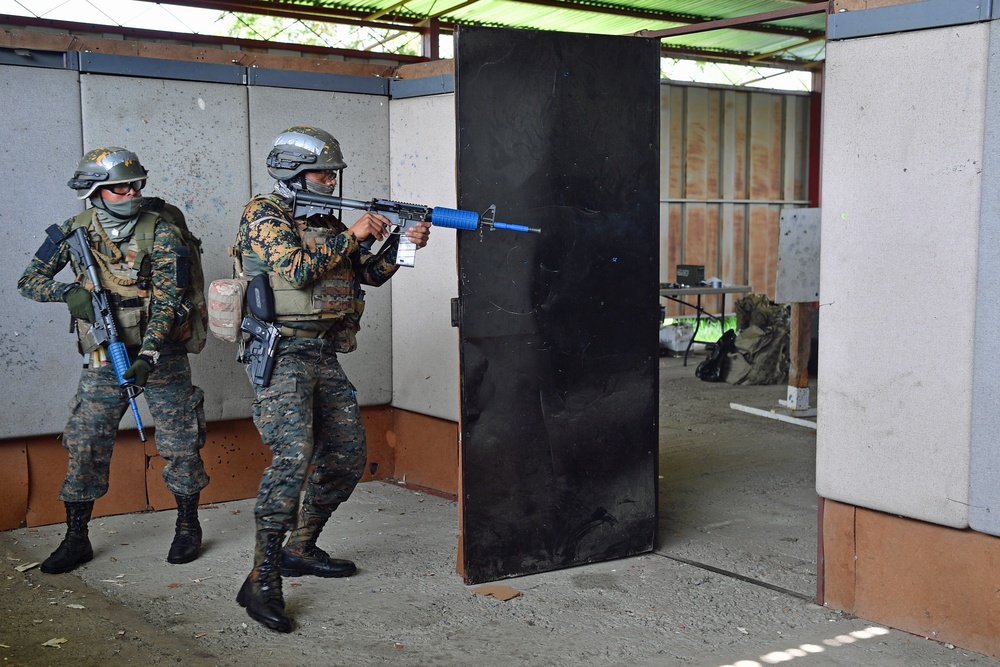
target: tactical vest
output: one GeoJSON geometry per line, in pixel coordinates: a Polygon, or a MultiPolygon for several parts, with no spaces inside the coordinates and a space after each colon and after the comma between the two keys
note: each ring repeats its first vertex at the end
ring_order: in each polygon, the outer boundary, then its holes
{"type": "MultiPolygon", "coordinates": [[[[328,336],[333,338],[335,351],[342,353],[350,352],[357,348],[356,334],[360,328],[360,320],[364,310],[364,293],[361,289],[352,266],[348,263],[329,272],[321,279],[304,288],[297,288],[276,273],[243,242],[238,241],[234,257],[238,260],[237,273],[248,280],[262,273],[266,273],[274,294],[276,322],[290,327],[329,332],[328,336]]],[[[339,232],[330,228],[310,227],[293,219],[294,228],[298,234],[303,248],[311,250],[339,232]]],[[[284,201],[275,195],[266,195],[273,203],[284,208],[284,201]]],[[[290,218],[277,219],[287,223],[290,218]]]]}
{"type": "MultiPolygon", "coordinates": [[[[141,347],[152,310],[151,304],[152,284],[150,255],[155,237],[155,225],[162,219],[156,212],[141,209],[133,234],[123,250],[115,243],[115,248],[121,253],[121,259],[116,263],[107,262],[104,258],[117,254],[96,231],[96,209],[90,208],[77,215],[72,223],[70,231],[80,227],[86,227],[91,246],[101,253],[95,253],[102,287],[108,292],[119,335],[127,347],[141,347]]],[[[91,324],[79,319],[77,323],[78,344],[81,354],[87,354],[99,348],[91,332],[91,324]]],[[[192,327],[175,322],[170,338],[171,342],[187,341],[191,338],[192,327]]],[[[80,284],[89,287],[90,281],[85,268],[79,264],[75,256],[71,256],[71,266],[80,284]]],[[[185,311],[186,319],[190,319],[190,313],[185,311]]]]}

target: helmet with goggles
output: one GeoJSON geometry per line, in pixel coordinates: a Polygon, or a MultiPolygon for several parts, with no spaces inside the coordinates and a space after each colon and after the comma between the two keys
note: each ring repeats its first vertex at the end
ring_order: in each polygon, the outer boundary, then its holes
{"type": "Polygon", "coordinates": [[[76,171],[67,184],[76,191],[78,199],[87,199],[100,187],[117,185],[127,193],[131,183],[131,188],[137,191],[142,189],[148,174],[147,170],[143,167],[135,153],[124,148],[112,146],[89,150],[80,160],[76,171]]]}
{"type": "Polygon", "coordinates": [[[295,126],[284,131],[276,137],[266,161],[268,172],[276,180],[287,181],[306,171],[320,171],[341,170],[346,168],[339,141],[326,131],[318,128],[303,126],[295,126]]]}

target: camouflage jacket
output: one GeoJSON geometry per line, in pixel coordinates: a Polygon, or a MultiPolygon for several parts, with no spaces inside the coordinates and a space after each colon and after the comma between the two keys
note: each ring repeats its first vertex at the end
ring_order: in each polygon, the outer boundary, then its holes
{"type": "Polygon", "coordinates": [[[297,288],[304,289],[334,271],[340,271],[348,264],[356,279],[363,285],[379,286],[387,282],[399,268],[395,263],[395,251],[391,250],[379,258],[362,247],[353,233],[334,216],[311,216],[308,221],[309,227],[323,227],[336,231],[335,235],[329,236],[326,243],[303,244],[300,232],[305,226],[305,220],[293,220],[290,206],[275,195],[257,195],[246,205],[237,237],[237,252],[243,255],[254,255],[273,271],[297,288]]]}
{"type": "MultiPolygon", "coordinates": [[[[140,352],[159,352],[170,337],[177,308],[184,291],[178,288],[177,271],[178,251],[183,248],[182,242],[168,225],[156,224],[155,237],[150,255],[152,272],[151,314],[144,333],[140,352]]],[[[78,283],[66,283],[55,280],[55,276],[70,262],[69,245],[65,242],[57,245],[46,239],[33,257],[18,281],[18,291],[22,296],[41,302],[64,301],[65,291],[78,283]]],[[[70,218],[59,226],[64,235],[71,232],[74,218],[70,218]]]]}

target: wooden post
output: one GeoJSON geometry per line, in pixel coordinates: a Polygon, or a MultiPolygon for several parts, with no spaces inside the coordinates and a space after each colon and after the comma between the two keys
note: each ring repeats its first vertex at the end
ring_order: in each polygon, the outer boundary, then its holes
{"type": "Polygon", "coordinates": [[[815,410],[809,406],[809,380],[808,369],[811,347],[811,320],[814,307],[813,303],[792,303],[791,308],[790,335],[790,357],[787,399],[778,403],[791,410],[794,416],[815,416],[815,410]]]}

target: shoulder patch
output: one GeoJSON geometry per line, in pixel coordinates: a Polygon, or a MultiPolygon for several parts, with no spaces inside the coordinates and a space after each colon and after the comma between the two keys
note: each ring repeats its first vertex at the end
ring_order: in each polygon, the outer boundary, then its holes
{"type": "Polygon", "coordinates": [[[46,229],[46,238],[36,252],[35,255],[38,260],[44,263],[48,263],[55,255],[64,238],[64,234],[58,225],[52,225],[46,229]]]}
{"type": "Polygon", "coordinates": [[[191,286],[190,275],[190,270],[191,254],[189,250],[186,246],[182,245],[175,249],[176,261],[176,277],[177,287],[182,290],[186,290],[191,286]]]}

